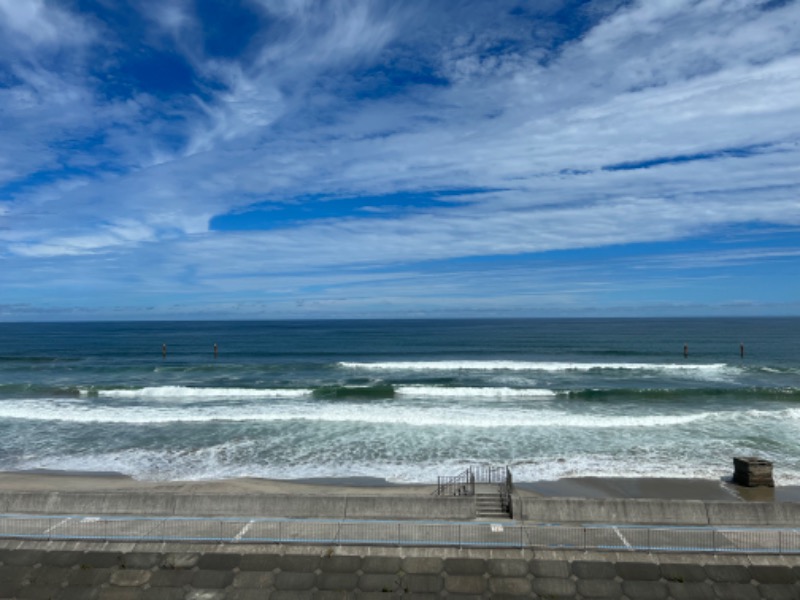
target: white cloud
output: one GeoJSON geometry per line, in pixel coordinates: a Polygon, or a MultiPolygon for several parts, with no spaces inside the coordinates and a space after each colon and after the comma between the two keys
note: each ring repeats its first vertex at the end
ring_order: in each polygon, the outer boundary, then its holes
{"type": "Polygon", "coordinates": [[[9,50],[10,85],[0,89],[0,184],[10,184],[12,203],[0,204],[0,256],[48,260],[103,257],[112,263],[158,262],[156,278],[192,273],[208,285],[224,280],[227,287],[245,290],[263,273],[288,275],[302,269],[399,268],[414,262],[609,246],[703,235],[733,223],[799,224],[800,41],[790,27],[800,16],[797,2],[763,13],[757,1],[647,1],[613,10],[613,4],[598,3],[595,24],[555,50],[541,41],[558,37],[546,28],[549,6],[526,25],[498,13],[493,21],[480,9],[467,7],[456,16],[444,5],[403,4],[292,1],[255,3],[265,19],[278,19],[280,26],[257,33],[239,58],[208,58],[202,45],[202,25],[188,3],[166,3],[150,14],[153,39],[165,33],[197,76],[197,89],[164,98],[143,90],[113,100],[101,94],[88,58],[90,50],[121,43],[98,36],[102,25],[59,8],[0,0],[9,38],[0,47],[9,50]],[[335,198],[466,188],[496,190],[391,216],[385,209],[261,232],[212,232],[207,227],[212,217],[264,202],[305,202],[316,193],[335,198]],[[372,93],[388,66],[407,65],[391,93],[372,93]],[[680,159],[640,169],[608,171],[601,167],[671,158],[680,159]],[[413,84],[411,78],[421,73],[449,79],[448,85],[413,84]],[[66,70],[49,63],[55,45],[66,49],[66,70]],[[86,138],[96,138],[96,148],[85,147],[86,138]]]}

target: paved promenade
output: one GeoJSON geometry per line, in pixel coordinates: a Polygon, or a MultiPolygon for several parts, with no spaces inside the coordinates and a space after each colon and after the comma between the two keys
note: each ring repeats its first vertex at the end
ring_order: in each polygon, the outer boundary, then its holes
{"type": "Polygon", "coordinates": [[[104,599],[115,600],[321,599],[410,597],[417,598],[626,598],[630,600],[673,599],[778,600],[800,599],[800,556],[730,556],[706,554],[591,553],[585,552],[344,547],[203,545],[197,544],[118,544],[78,542],[25,542],[6,540],[0,543],[0,598],[104,599]]]}

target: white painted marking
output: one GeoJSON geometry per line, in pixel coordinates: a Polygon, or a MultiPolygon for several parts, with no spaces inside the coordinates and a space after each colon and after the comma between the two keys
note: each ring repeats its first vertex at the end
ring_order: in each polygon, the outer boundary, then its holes
{"type": "Polygon", "coordinates": [[[254,522],[254,521],[250,520],[234,537],[233,540],[238,542],[249,529],[254,522]]]}
{"type": "Polygon", "coordinates": [[[71,520],[72,519],[66,518],[56,524],[46,529],[45,529],[43,533],[49,533],[54,530],[63,525],[71,520]]]}
{"type": "Polygon", "coordinates": [[[617,527],[613,527],[614,531],[619,538],[628,549],[632,550],[633,548],[632,546],[622,534],[618,528],[617,527]]]}

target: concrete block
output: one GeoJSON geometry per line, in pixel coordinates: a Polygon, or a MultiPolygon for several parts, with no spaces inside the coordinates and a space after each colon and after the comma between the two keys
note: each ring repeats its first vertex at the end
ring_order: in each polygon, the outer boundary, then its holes
{"type": "Polygon", "coordinates": [[[163,587],[176,588],[180,588],[184,586],[189,585],[195,572],[193,571],[180,569],[176,570],[168,569],[163,569],[152,572],[149,583],[150,587],[155,588],[163,587]]]}
{"type": "Polygon", "coordinates": [[[757,587],[749,584],[735,583],[718,583],[714,585],[718,597],[727,600],[760,600],[761,596],[757,587]]]}
{"type": "Polygon", "coordinates": [[[347,592],[352,592],[356,587],[360,577],[354,572],[324,572],[317,575],[316,580],[316,587],[320,590],[335,590],[347,592]]]}
{"type": "Polygon", "coordinates": [[[797,575],[790,567],[782,565],[750,565],[749,570],[752,578],[762,584],[793,584],[797,582],[797,575]]]}
{"type": "Polygon", "coordinates": [[[573,574],[580,579],[614,579],[616,575],[616,571],[613,563],[602,561],[574,561],[571,566],[573,574]]]}
{"type": "Polygon", "coordinates": [[[163,559],[162,555],[158,553],[136,552],[121,555],[117,558],[121,567],[137,569],[150,569],[161,564],[163,559]]]}
{"type": "Polygon", "coordinates": [[[233,588],[240,589],[246,588],[263,590],[273,585],[275,576],[272,572],[241,571],[235,574],[232,583],[233,588]]]}
{"type": "Polygon", "coordinates": [[[712,584],[706,583],[699,583],[695,582],[689,583],[669,582],[668,585],[671,597],[675,600],[717,600],[717,596],[712,584]]]}
{"type": "Polygon", "coordinates": [[[110,583],[112,575],[116,572],[116,569],[108,568],[97,568],[83,569],[79,568],[70,570],[67,582],[69,586],[82,587],[99,587],[100,585],[110,583]]]}
{"type": "Polygon", "coordinates": [[[687,563],[662,563],[660,566],[661,575],[666,581],[670,581],[678,583],[693,582],[700,582],[705,581],[708,577],[703,567],[697,564],[687,563]]]}
{"type": "Polygon", "coordinates": [[[401,570],[403,560],[399,557],[377,556],[367,556],[362,558],[361,564],[361,568],[364,573],[387,574],[394,574],[401,570]]]}
{"type": "Polygon", "coordinates": [[[125,569],[123,570],[116,570],[111,574],[110,581],[111,585],[123,587],[132,587],[141,586],[147,583],[150,579],[151,575],[150,571],[134,569],[125,569]]]}
{"type": "Polygon", "coordinates": [[[309,555],[284,555],[280,557],[279,565],[280,571],[293,572],[306,572],[313,573],[319,566],[321,558],[319,556],[309,555]]]}
{"type": "Polygon", "coordinates": [[[727,583],[749,583],[752,577],[748,568],[742,565],[706,564],[705,570],[709,578],[714,582],[727,583]]]}
{"type": "Polygon", "coordinates": [[[227,587],[233,583],[234,573],[231,571],[211,570],[202,570],[194,572],[190,585],[195,588],[200,589],[222,589],[227,587]]]}
{"type": "Polygon", "coordinates": [[[314,572],[282,572],[277,574],[275,581],[275,587],[279,590],[301,590],[310,591],[315,585],[316,578],[314,572]]]}
{"type": "Polygon", "coordinates": [[[385,573],[379,574],[369,574],[365,573],[358,579],[358,588],[363,592],[371,592],[394,593],[401,592],[403,589],[404,582],[402,577],[396,574],[385,573]]]}
{"type": "Polygon", "coordinates": [[[566,560],[562,561],[552,560],[533,560],[530,564],[530,571],[535,577],[556,578],[567,578],[571,575],[570,565],[566,560]]]}
{"type": "Polygon", "coordinates": [[[323,572],[342,573],[355,572],[361,568],[361,558],[358,556],[335,556],[323,557],[320,562],[320,568],[323,572]]]}
{"type": "Polygon", "coordinates": [[[488,561],[487,569],[490,575],[497,577],[525,577],[529,572],[529,566],[526,560],[518,559],[505,559],[498,558],[488,561]]]}
{"type": "Polygon", "coordinates": [[[661,572],[659,566],[653,563],[637,562],[618,562],[616,565],[616,571],[620,578],[624,580],[655,581],[661,579],[661,572]]]}
{"type": "Polygon", "coordinates": [[[422,593],[427,593],[429,594],[438,593],[442,590],[443,584],[442,577],[437,574],[415,574],[413,575],[407,575],[404,580],[404,588],[413,594],[422,593]]]}
{"type": "Polygon", "coordinates": [[[800,591],[796,585],[784,584],[760,584],[758,588],[764,600],[797,600],[800,595],[800,591]]]}
{"type": "Polygon", "coordinates": [[[575,582],[569,579],[553,578],[546,578],[534,578],[532,582],[533,591],[541,597],[552,598],[574,598],[576,595],[576,587],[575,582]]]}
{"type": "Polygon", "coordinates": [[[622,581],[622,592],[631,600],[661,600],[667,598],[669,591],[666,583],[659,581],[622,581]]]}
{"type": "Polygon", "coordinates": [[[486,590],[487,582],[485,578],[481,575],[448,575],[445,579],[445,588],[448,593],[481,595],[486,590]]]}
{"type": "Polygon", "coordinates": [[[602,579],[593,580],[591,579],[579,579],[576,583],[578,592],[585,598],[601,598],[616,599],[621,598],[622,592],[620,583],[614,580],[602,579]]]}
{"type": "Polygon", "coordinates": [[[739,485],[750,487],[765,486],[770,487],[774,487],[773,472],[773,465],[770,461],[756,457],[733,457],[734,467],[733,482],[739,485]]]}
{"type": "Polygon", "coordinates": [[[246,554],[241,556],[239,567],[240,571],[259,571],[264,572],[279,568],[281,556],[276,554],[262,555],[256,555],[246,554]]]}
{"type": "Polygon", "coordinates": [[[445,559],[443,569],[449,575],[483,575],[486,571],[487,565],[487,561],[483,559],[458,558],[445,559]]]}
{"type": "Polygon", "coordinates": [[[208,553],[200,556],[197,562],[197,568],[207,570],[231,570],[239,566],[241,555],[229,553],[208,553]]]}
{"type": "Polygon", "coordinates": [[[412,574],[437,574],[441,572],[443,568],[443,561],[441,558],[433,557],[407,557],[403,559],[402,569],[405,573],[412,574]]]}
{"type": "Polygon", "coordinates": [[[526,577],[496,577],[489,580],[490,591],[494,594],[499,594],[514,596],[530,596],[531,590],[531,583],[526,577]]]}

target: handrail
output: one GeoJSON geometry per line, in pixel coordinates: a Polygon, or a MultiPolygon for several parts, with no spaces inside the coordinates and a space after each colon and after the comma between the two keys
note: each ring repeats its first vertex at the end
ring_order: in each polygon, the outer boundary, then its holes
{"type": "Polygon", "coordinates": [[[475,478],[470,467],[463,472],[455,476],[439,476],[438,478],[436,494],[440,496],[446,495],[449,496],[471,496],[475,494],[475,478]]]}
{"type": "Polygon", "coordinates": [[[146,517],[67,515],[31,515],[0,515],[0,540],[124,542],[259,544],[270,543],[318,545],[322,544],[415,547],[467,547],[627,552],[655,552],[800,555],[800,530],[795,528],[595,525],[574,526],[546,524],[495,523],[444,521],[340,520],[316,519],[146,517]]]}

